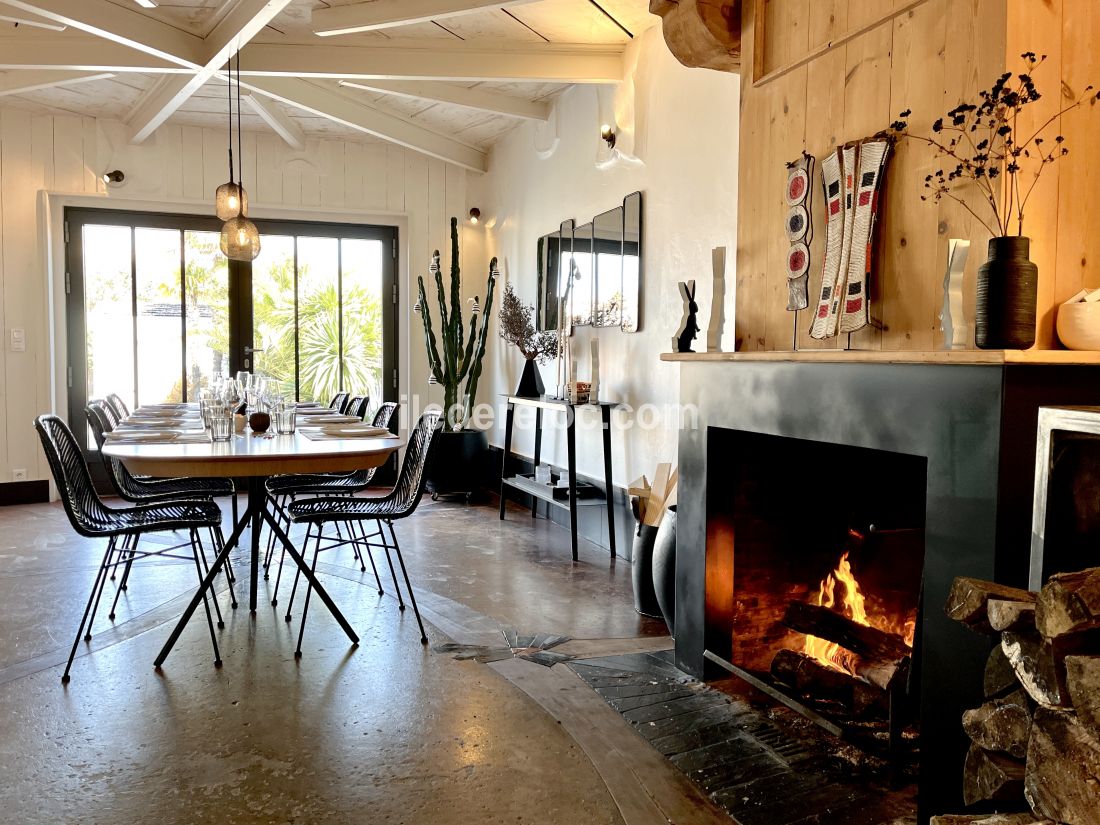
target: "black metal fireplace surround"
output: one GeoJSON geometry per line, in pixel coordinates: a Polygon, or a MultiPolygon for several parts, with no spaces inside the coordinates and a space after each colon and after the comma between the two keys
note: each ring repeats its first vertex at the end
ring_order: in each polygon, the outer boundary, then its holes
{"type": "MultiPolygon", "coordinates": [[[[708,568],[708,510],[728,512],[741,453],[759,464],[765,439],[743,450],[729,431],[874,451],[880,458],[867,463],[821,460],[821,451],[808,449],[805,461],[792,461],[791,441],[775,454],[786,500],[772,510],[788,510],[793,524],[821,517],[821,501],[844,491],[895,490],[899,496],[914,497],[913,476],[880,456],[893,453],[923,467],[923,596],[913,666],[919,677],[920,762],[919,813],[921,823],[933,814],[962,811],[961,778],[966,746],[959,719],[963,710],[981,704],[982,673],[991,642],[947,618],[942,609],[954,576],[968,575],[1026,587],[1029,556],[1037,410],[1040,405],[1100,405],[1100,367],[978,364],[909,364],[761,362],[681,362],[681,402],[698,408],[697,427],[682,429],[679,440],[680,481],[677,566],[676,664],[699,677],[727,676],[703,655],[707,651],[728,660],[737,644],[732,619],[707,611],[707,582],[726,582],[731,570],[708,568]]],[[[878,518],[915,522],[902,507],[878,518]]],[[[837,518],[858,521],[869,514],[858,506],[837,518]]]]}

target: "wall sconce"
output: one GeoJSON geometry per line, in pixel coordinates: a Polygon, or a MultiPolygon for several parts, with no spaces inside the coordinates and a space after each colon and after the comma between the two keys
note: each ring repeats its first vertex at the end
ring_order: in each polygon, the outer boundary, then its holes
{"type": "Polygon", "coordinates": [[[469,210],[469,219],[470,223],[474,224],[478,224],[481,216],[481,212],[479,208],[474,207],[469,210]]]}
{"type": "Polygon", "coordinates": [[[119,170],[114,170],[109,172],[105,172],[102,176],[103,182],[108,185],[113,184],[121,184],[125,179],[125,174],[119,170]]]}
{"type": "Polygon", "coordinates": [[[603,140],[607,143],[609,149],[614,149],[616,142],[616,135],[611,125],[606,123],[601,126],[600,135],[603,140]]]}

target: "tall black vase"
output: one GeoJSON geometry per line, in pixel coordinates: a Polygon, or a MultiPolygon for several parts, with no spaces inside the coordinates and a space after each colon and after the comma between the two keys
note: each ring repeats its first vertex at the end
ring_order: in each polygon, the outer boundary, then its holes
{"type": "Polygon", "coordinates": [[[520,382],[515,394],[520,397],[536,397],[546,394],[540,372],[537,367],[536,362],[532,359],[526,359],[521,377],[520,382]]]}
{"type": "Polygon", "coordinates": [[[988,246],[988,259],[978,270],[976,314],[975,318],[976,344],[981,349],[1025,349],[1034,345],[1036,326],[1037,267],[1029,258],[1030,239],[1022,236],[991,237],[988,246]]]}

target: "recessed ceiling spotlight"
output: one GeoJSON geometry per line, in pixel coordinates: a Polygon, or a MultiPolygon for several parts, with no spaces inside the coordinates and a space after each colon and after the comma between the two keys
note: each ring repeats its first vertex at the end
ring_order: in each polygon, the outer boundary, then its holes
{"type": "Polygon", "coordinates": [[[481,212],[479,208],[475,207],[469,210],[469,219],[472,224],[477,224],[479,221],[481,216],[481,212]]]}

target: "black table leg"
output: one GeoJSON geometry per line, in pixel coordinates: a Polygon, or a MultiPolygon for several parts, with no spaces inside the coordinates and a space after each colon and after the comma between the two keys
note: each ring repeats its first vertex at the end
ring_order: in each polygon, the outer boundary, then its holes
{"type": "MultiPolygon", "coordinates": [[[[536,410],[536,416],[534,454],[534,466],[536,474],[541,461],[542,423],[543,410],[539,406],[536,410]]],[[[531,515],[534,519],[537,515],[537,507],[539,499],[532,495],[531,515]]]]}
{"type": "Polygon", "coordinates": [[[578,560],[577,490],[576,453],[576,438],[575,433],[576,409],[571,405],[567,410],[567,426],[566,430],[567,442],[568,482],[571,545],[572,557],[574,561],[578,560]]]}
{"type": "Polygon", "coordinates": [[[266,493],[264,485],[265,479],[261,477],[253,477],[249,479],[248,492],[248,511],[250,518],[250,590],[249,603],[251,615],[255,615],[257,607],[259,564],[259,543],[263,517],[266,512],[266,493]]]}
{"type": "Polygon", "coordinates": [[[513,429],[514,415],[514,407],[510,402],[507,407],[506,415],[505,438],[501,462],[500,508],[499,513],[500,520],[504,520],[505,516],[506,502],[506,494],[507,486],[504,482],[507,477],[508,464],[510,455],[513,429]]]}
{"type": "Polygon", "coordinates": [[[609,546],[610,554],[613,559],[616,555],[614,503],[614,497],[612,480],[611,407],[607,405],[601,405],[601,412],[603,435],[603,450],[605,497],[607,513],[609,546]]]}

